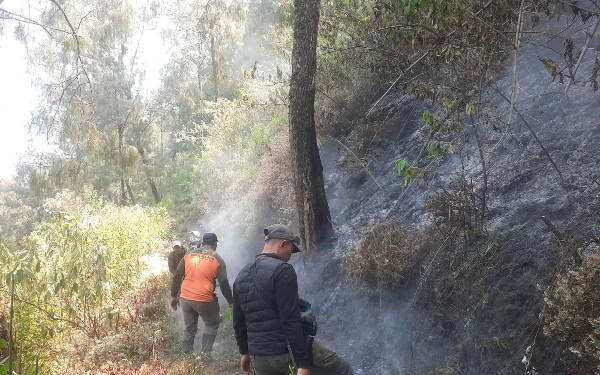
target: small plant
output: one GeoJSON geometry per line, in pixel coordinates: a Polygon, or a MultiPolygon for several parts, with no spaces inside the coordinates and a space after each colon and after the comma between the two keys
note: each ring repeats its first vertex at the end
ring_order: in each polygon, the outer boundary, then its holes
{"type": "Polygon", "coordinates": [[[489,231],[489,239],[485,253],[486,253],[492,249],[499,246],[500,244],[499,242],[500,238],[508,234],[514,233],[520,231],[527,223],[516,225],[507,230],[503,231],[489,231]]]}
{"type": "Polygon", "coordinates": [[[433,117],[428,110],[423,111],[422,119],[423,123],[424,123],[429,127],[430,133],[430,134],[434,134],[439,130],[439,126],[435,122],[433,117]]]}
{"type": "Polygon", "coordinates": [[[428,142],[427,148],[429,156],[436,159],[440,160],[444,158],[448,152],[448,148],[445,146],[440,142],[435,140],[432,140],[428,142]]]}
{"type": "Polygon", "coordinates": [[[395,163],[396,171],[404,178],[405,186],[406,186],[416,179],[424,176],[425,170],[421,168],[414,166],[409,166],[405,158],[398,158],[395,163]]]}
{"type": "Polygon", "coordinates": [[[452,184],[453,189],[440,191],[426,201],[425,206],[426,210],[432,217],[435,227],[442,233],[449,233],[458,230],[462,230],[466,240],[471,239],[482,233],[483,229],[483,217],[480,208],[480,198],[475,192],[473,184],[468,182],[460,175],[452,184]]]}

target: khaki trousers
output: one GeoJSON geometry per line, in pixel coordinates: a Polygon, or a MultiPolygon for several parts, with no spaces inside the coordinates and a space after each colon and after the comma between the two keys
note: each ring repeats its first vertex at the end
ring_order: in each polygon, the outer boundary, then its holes
{"type": "Polygon", "coordinates": [[[198,321],[200,316],[205,324],[204,335],[214,336],[216,337],[220,322],[220,315],[219,317],[220,308],[216,297],[212,302],[199,302],[180,298],[180,305],[182,310],[185,328],[184,332],[183,351],[187,353],[192,352],[195,336],[198,330],[198,321]]]}
{"type": "MultiPolygon", "coordinates": [[[[313,365],[311,368],[311,375],[354,375],[353,371],[348,363],[336,353],[327,348],[318,341],[314,340],[312,345],[313,365]]],[[[251,355],[251,360],[255,375],[287,375],[289,372],[289,365],[292,361],[289,353],[279,355],[261,356],[251,355]]]]}

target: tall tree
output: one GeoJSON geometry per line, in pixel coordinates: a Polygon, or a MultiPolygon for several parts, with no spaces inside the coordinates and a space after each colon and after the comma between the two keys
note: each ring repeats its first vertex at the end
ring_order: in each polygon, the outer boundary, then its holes
{"type": "Polygon", "coordinates": [[[198,89],[203,99],[209,98],[215,101],[222,97],[230,98],[232,93],[231,70],[230,63],[239,45],[238,40],[241,36],[245,20],[245,4],[243,0],[178,0],[176,1],[167,1],[163,5],[173,22],[173,29],[164,30],[163,34],[172,46],[172,60],[181,60],[183,64],[195,66],[198,89]]]}
{"type": "Polygon", "coordinates": [[[34,122],[56,148],[57,152],[46,154],[30,178],[33,185],[58,188],[67,187],[72,188],[91,183],[97,190],[122,203],[135,203],[134,188],[145,180],[145,169],[140,168],[138,146],[133,140],[143,126],[144,108],[140,93],[142,80],[140,71],[136,69],[136,50],[129,50],[134,32],[133,28],[135,11],[130,2],[125,0],[69,0],[60,2],[52,1],[53,6],[42,12],[40,19],[48,27],[55,29],[70,29],[76,24],[76,35],[59,34],[37,41],[30,49],[30,57],[43,68],[37,83],[45,94],[40,102],[34,122]]]}
{"type": "Polygon", "coordinates": [[[314,116],[316,53],[320,0],[294,0],[295,13],[292,58],[292,72],[290,86],[289,132],[292,155],[292,164],[300,233],[305,247],[309,251],[314,249],[316,245],[327,239],[332,230],[331,218],[324,188],[323,169],[318,149],[314,116]]]}

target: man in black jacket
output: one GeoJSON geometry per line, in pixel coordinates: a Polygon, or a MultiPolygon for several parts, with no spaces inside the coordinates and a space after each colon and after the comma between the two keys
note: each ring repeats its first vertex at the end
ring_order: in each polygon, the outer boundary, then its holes
{"type": "Polygon", "coordinates": [[[295,364],[300,375],[327,375],[353,375],[352,370],[346,361],[316,341],[308,340],[302,330],[298,290],[297,276],[292,266],[287,263],[293,253],[301,251],[299,238],[294,236],[290,229],[280,224],[274,224],[265,229],[265,245],[262,253],[258,255],[255,262],[248,265],[240,272],[234,283],[233,321],[237,343],[241,354],[241,370],[250,375],[251,365],[257,375],[287,375],[290,364],[295,364]]]}

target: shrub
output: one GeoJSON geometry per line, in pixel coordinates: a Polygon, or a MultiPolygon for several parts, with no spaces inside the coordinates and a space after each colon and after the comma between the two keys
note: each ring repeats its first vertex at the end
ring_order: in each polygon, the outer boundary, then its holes
{"type": "Polygon", "coordinates": [[[365,235],[349,252],[344,261],[344,267],[346,275],[352,281],[364,282],[368,285],[379,289],[392,287],[409,277],[421,258],[422,254],[421,249],[423,241],[419,232],[406,230],[395,220],[385,220],[367,229],[365,235]]]}
{"type": "Polygon", "coordinates": [[[544,297],[545,307],[542,312],[541,316],[544,322],[544,333],[568,344],[570,352],[579,358],[584,367],[600,371],[600,257],[598,253],[598,248],[595,255],[590,256],[579,269],[560,275],[552,286],[546,290],[544,297]]]}
{"type": "Polygon", "coordinates": [[[135,206],[121,207],[96,201],[83,205],[75,212],[55,212],[22,242],[22,247],[17,249],[11,248],[0,253],[0,270],[3,280],[8,280],[13,273],[16,281],[15,296],[15,316],[17,339],[20,348],[25,352],[40,351],[42,362],[46,362],[55,354],[52,342],[69,334],[71,328],[93,338],[103,337],[122,323],[122,314],[117,301],[128,290],[134,288],[143,265],[140,261],[141,256],[162,241],[165,231],[165,215],[163,210],[135,206]]]}
{"type": "Polygon", "coordinates": [[[116,329],[103,338],[94,340],[79,333],[72,333],[77,339],[65,338],[57,342],[58,349],[62,352],[61,361],[55,361],[52,369],[58,373],[68,374],[81,373],[85,370],[89,373],[102,373],[110,369],[113,373],[128,374],[138,373],[143,374],[162,373],[164,364],[160,361],[162,354],[175,352],[173,343],[177,340],[176,328],[171,313],[166,301],[170,288],[170,274],[165,273],[148,277],[142,281],[134,288],[116,301],[116,305],[124,312],[121,322],[116,329]],[[149,364],[162,369],[153,371],[144,368],[149,364]]]}

